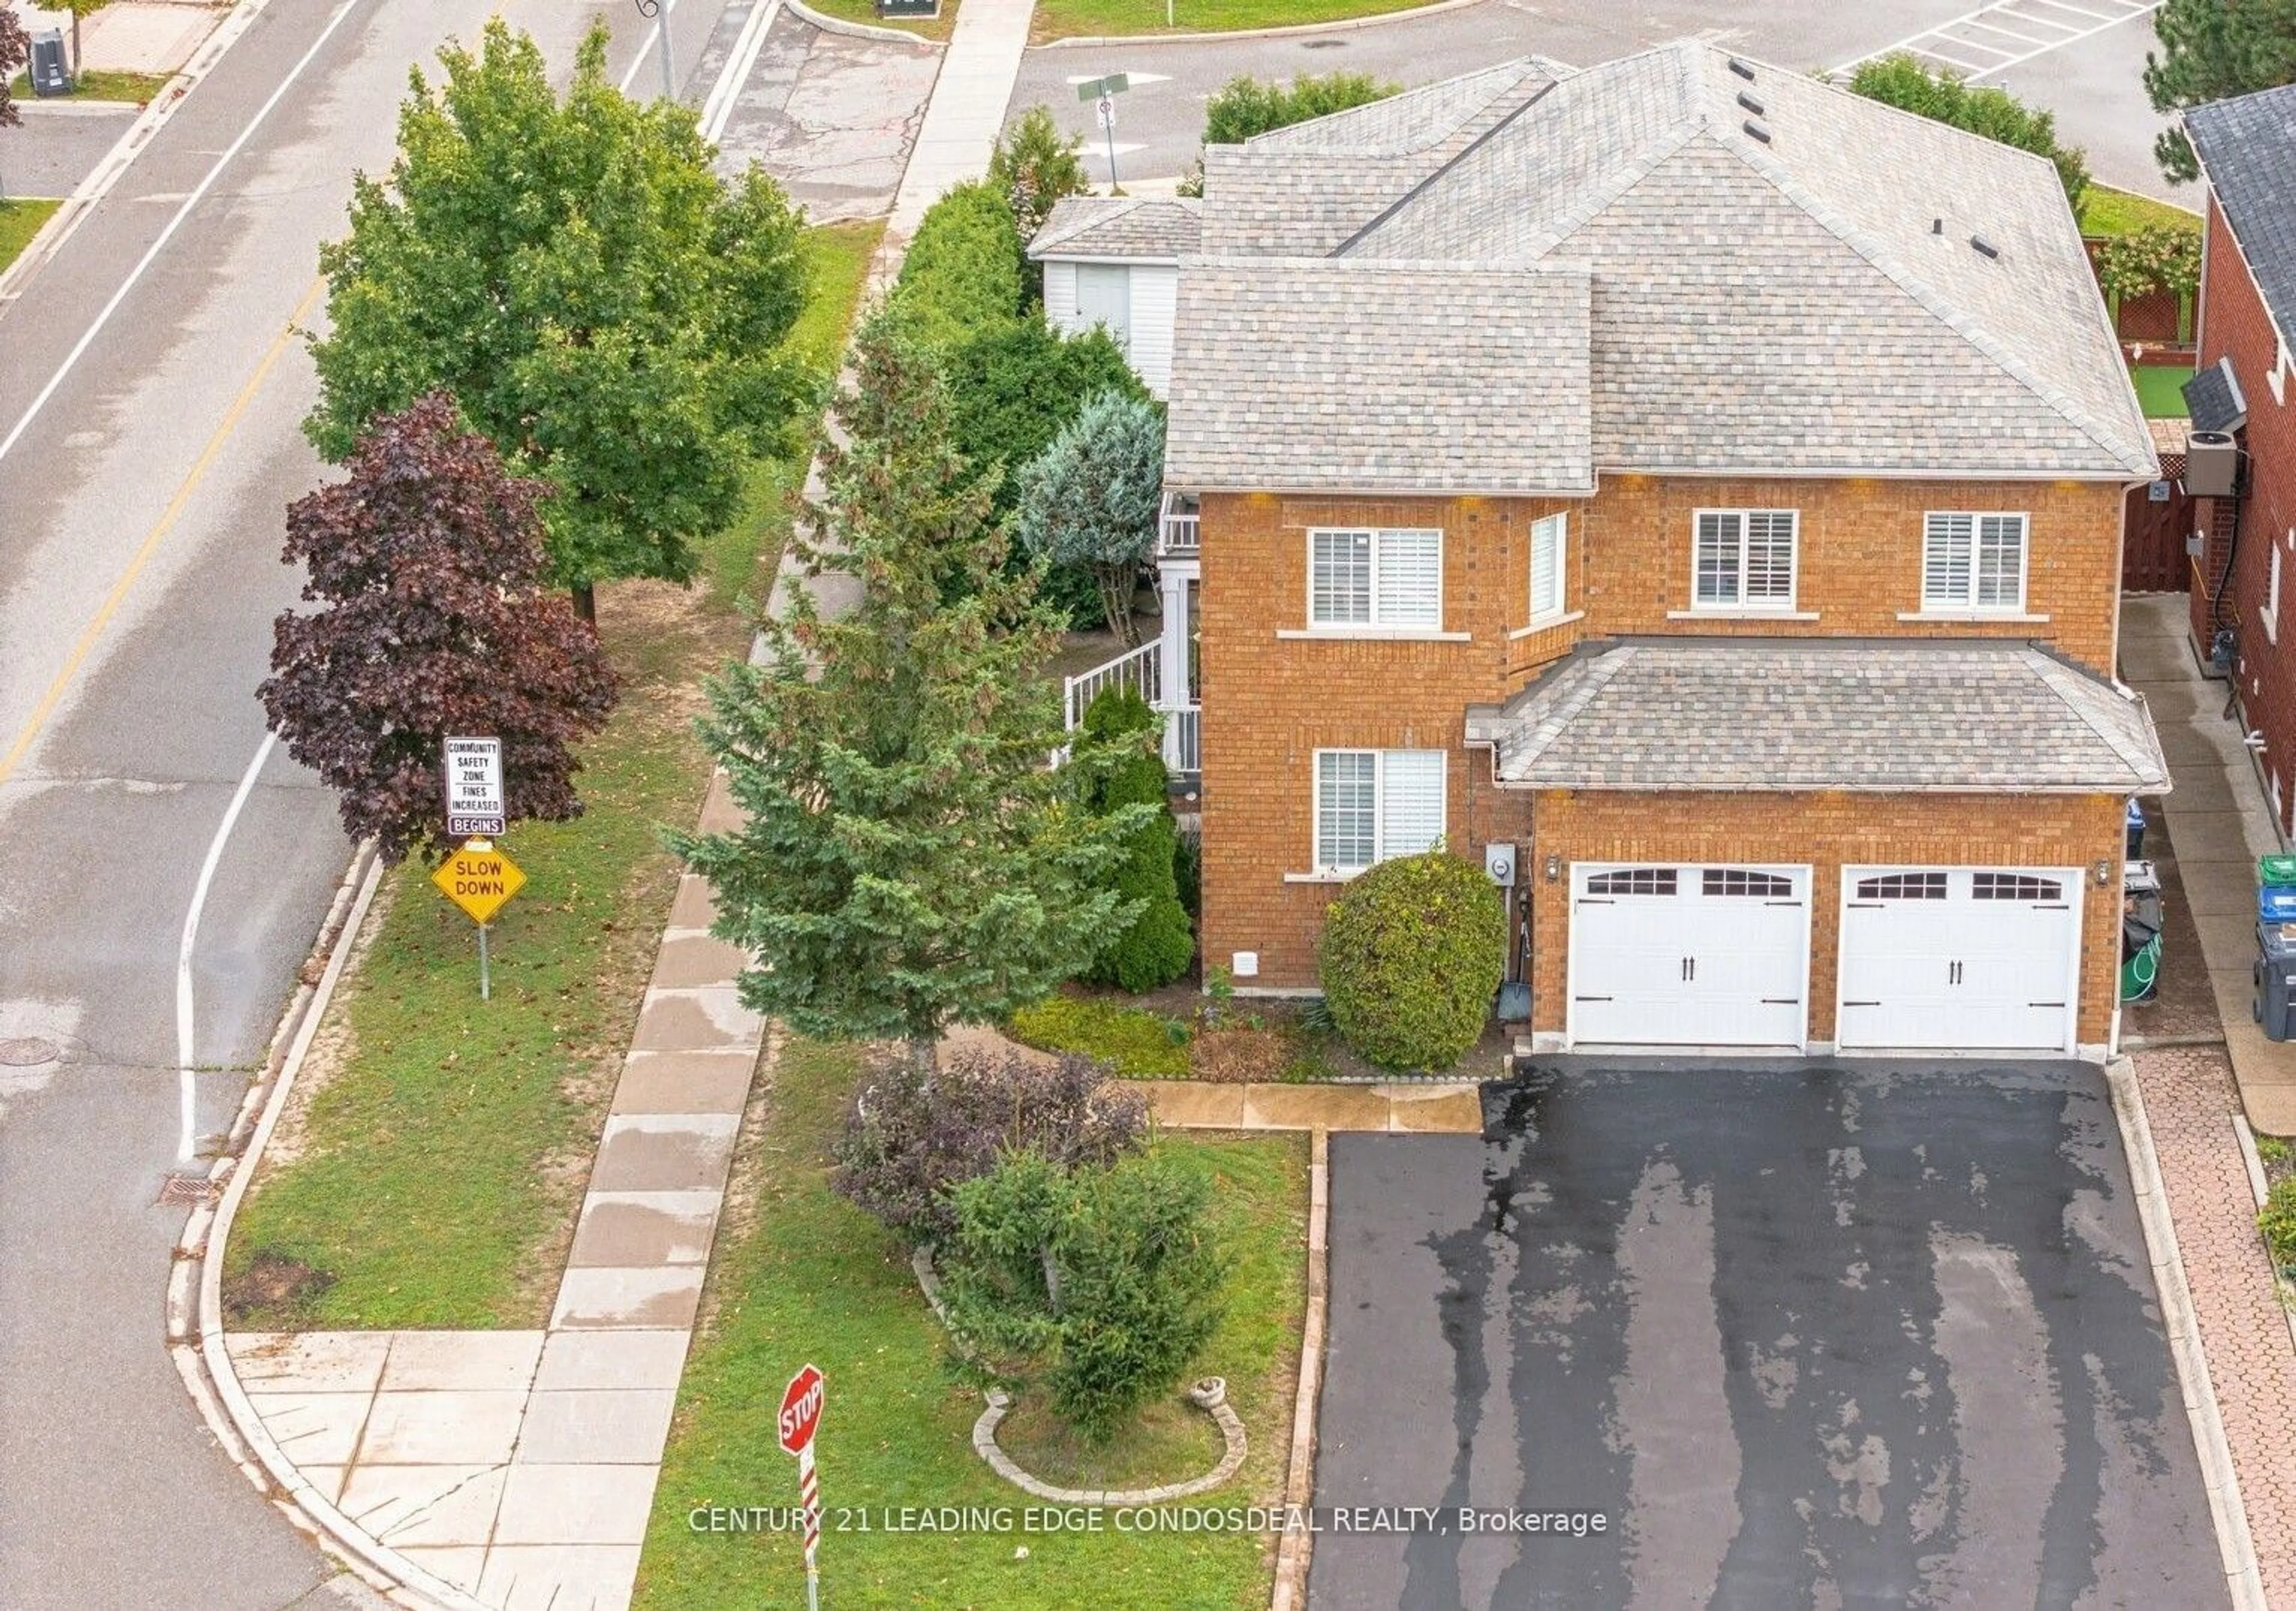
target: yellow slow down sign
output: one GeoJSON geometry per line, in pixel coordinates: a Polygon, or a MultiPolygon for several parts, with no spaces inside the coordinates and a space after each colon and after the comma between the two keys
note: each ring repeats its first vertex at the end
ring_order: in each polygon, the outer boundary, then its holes
{"type": "Polygon", "coordinates": [[[507,855],[483,840],[473,840],[447,858],[432,874],[432,882],[474,921],[485,926],[527,881],[524,873],[507,855]]]}

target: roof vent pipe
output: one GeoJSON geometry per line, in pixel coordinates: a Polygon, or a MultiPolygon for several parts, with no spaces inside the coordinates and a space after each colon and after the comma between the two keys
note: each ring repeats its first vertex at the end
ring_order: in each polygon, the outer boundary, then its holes
{"type": "Polygon", "coordinates": [[[1728,68],[1734,74],[1750,82],[1755,80],[1755,73],[1752,66],[1734,57],[1728,59],[1728,68]]]}
{"type": "Polygon", "coordinates": [[[1942,217],[1933,217],[1932,228],[1931,233],[1934,235],[1942,235],[1942,217]]]}
{"type": "Polygon", "coordinates": [[[1997,259],[2000,254],[1998,249],[1982,235],[1972,235],[1970,242],[1972,248],[1981,255],[1989,259],[1997,259]]]}
{"type": "Polygon", "coordinates": [[[1757,117],[1764,116],[1765,110],[1764,104],[1747,94],[1742,92],[1736,95],[1736,102],[1739,106],[1757,117]]]}
{"type": "Polygon", "coordinates": [[[1751,119],[1746,119],[1742,126],[1745,133],[1760,143],[1767,144],[1772,141],[1771,132],[1762,124],[1751,119]]]}

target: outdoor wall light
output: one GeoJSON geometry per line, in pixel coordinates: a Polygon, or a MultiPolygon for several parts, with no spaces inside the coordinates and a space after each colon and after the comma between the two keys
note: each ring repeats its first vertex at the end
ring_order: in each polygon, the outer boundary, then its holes
{"type": "Polygon", "coordinates": [[[2094,875],[2096,885],[2101,887],[2107,886],[2110,882],[2110,864],[2107,861],[2100,860],[2094,864],[2094,875]]]}
{"type": "Polygon", "coordinates": [[[1552,883],[1559,881],[1562,870],[1562,859],[1558,854],[1550,853],[1545,859],[1544,870],[1546,881],[1552,883]]]}

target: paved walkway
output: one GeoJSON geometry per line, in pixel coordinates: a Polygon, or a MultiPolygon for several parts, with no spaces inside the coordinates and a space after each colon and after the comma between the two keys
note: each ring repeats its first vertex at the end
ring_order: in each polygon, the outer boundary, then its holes
{"type": "Polygon", "coordinates": [[[1481,1133],[1483,1118],[1479,1086],[1470,1084],[1304,1084],[1155,1080],[1128,1083],[1147,1096],[1155,1121],[1174,1128],[1327,1132],[1481,1133]]]}
{"type": "Polygon", "coordinates": [[[1021,70],[1034,9],[1034,0],[964,0],[893,208],[883,249],[895,261],[931,204],[953,186],[983,176],[1021,70]]]}
{"type": "Polygon", "coordinates": [[[2120,675],[2147,699],[2174,781],[2173,791],[2156,804],[2169,823],[2242,1106],[2257,1131],[2273,1134],[2296,1134],[2296,1043],[2268,1043],[2251,1018],[2252,963],[2256,954],[2255,859],[2283,848],[2235,722],[2225,718],[2226,684],[2202,678],[2191,648],[2183,594],[2133,596],[2122,607],[2120,675]]]}

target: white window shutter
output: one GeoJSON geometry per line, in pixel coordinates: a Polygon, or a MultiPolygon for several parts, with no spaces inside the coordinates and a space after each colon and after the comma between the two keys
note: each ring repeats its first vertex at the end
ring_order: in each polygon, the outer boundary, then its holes
{"type": "Polygon", "coordinates": [[[1374,619],[1384,626],[1440,628],[1441,533],[1434,530],[1390,530],[1378,533],[1374,619]]]}
{"type": "Polygon", "coordinates": [[[1370,865],[1376,857],[1378,756],[1373,751],[1325,751],[1317,756],[1316,845],[1315,856],[1317,868],[1354,869],[1370,865]]]}
{"type": "Polygon", "coordinates": [[[1310,625],[1369,624],[1372,617],[1373,533],[1360,530],[1315,531],[1311,537],[1310,625]]]}
{"type": "Polygon", "coordinates": [[[1923,606],[1968,606],[1973,599],[1972,578],[1973,518],[1965,514],[1930,514],[1925,520],[1923,596],[1923,606]]]}
{"type": "Polygon", "coordinates": [[[2022,608],[2026,519],[2021,515],[1988,515],[1979,519],[1973,602],[1979,607],[2016,609],[2022,608]]]}
{"type": "Polygon", "coordinates": [[[1747,513],[1743,599],[1746,603],[1790,604],[1793,601],[1797,512],[1791,511],[1759,511],[1747,513]]]}
{"type": "Polygon", "coordinates": [[[1381,858],[1417,854],[1429,848],[1445,837],[1446,753],[1439,751],[1387,751],[1382,756],[1381,858]]]}
{"type": "Polygon", "coordinates": [[[1561,613],[1564,607],[1564,559],[1566,549],[1567,515],[1557,514],[1537,520],[1531,527],[1530,614],[1534,618],[1561,613]]]}
{"type": "Polygon", "coordinates": [[[1744,518],[1734,512],[1702,512],[1696,519],[1694,565],[1694,601],[1705,604],[1734,604],[1739,601],[1741,583],[1741,548],[1744,518]]]}

